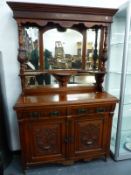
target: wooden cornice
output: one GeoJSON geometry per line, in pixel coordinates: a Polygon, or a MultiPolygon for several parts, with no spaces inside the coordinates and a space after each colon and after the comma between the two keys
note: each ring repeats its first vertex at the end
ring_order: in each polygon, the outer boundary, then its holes
{"type": "Polygon", "coordinates": [[[72,6],[63,5],[45,4],[31,3],[13,2],[7,2],[7,3],[11,8],[13,11],[15,20],[16,19],[27,19],[46,20],[59,20],[72,21],[70,20],[77,21],[84,21],[101,22],[108,23],[112,22],[112,16],[116,13],[117,9],[101,8],[90,7],[72,6]]]}

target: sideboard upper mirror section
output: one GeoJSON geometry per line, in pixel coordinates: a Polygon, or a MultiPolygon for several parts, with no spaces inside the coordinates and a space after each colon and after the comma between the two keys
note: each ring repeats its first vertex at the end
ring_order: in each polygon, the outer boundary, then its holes
{"type": "Polygon", "coordinates": [[[65,80],[69,79],[71,73],[75,76],[80,75],[90,75],[95,77],[95,86],[98,91],[102,91],[102,85],[104,77],[106,70],[105,63],[107,59],[107,53],[108,29],[112,22],[112,18],[118,9],[83,7],[48,4],[27,3],[17,2],[7,2],[13,11],[13,15],[16,20],[18,25],[19,37],[19,49],[18,60],[20,63],[20,75],[23,92],[26,88],[26,84],[28,84],[28,80],[32,77],[37,80],[37,76],[44,76],[47,74],[57,77],[60,87],[66,84],[65,80]]]}
{"type": "Polygon", "coordinates": [[[22,32],[20,32],[20,38],[22,38],[20,45],[19,53],[18,58],[19,62],[24,64],[24,71],[45,71],[55,69],[72,69],[95,70],[99,70],[99,68],[101,57],[104,47],[104,43],[102,44],[102,48],[100,51],[100,44],[102,39],[104,42],[103,34],[101,38],[101,34],[103,31],[103,27],[101,26],[93,26],[92,28],[88,28],[84,27],[81,29],[75,28],[75,30],[73,25],[71,28],[62,28],[64,29],[60,30],[57,28],[47,29],[48,27],[48,23],[47,26],[43,27],[28,26],[28,25],[24,26],[22,32]],[[24,55],[23,57],[21,56],[24,55]]]}

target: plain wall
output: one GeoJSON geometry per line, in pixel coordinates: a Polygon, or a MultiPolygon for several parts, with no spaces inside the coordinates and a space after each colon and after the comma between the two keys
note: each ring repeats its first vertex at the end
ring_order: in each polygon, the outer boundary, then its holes
{"type": "Polygon", "coordinates": [[[1,81],[5,107],[5,113],[7,114],[5,117],[8,139],[9,146],[11,150],[15,150],[19,149],[19,141],[18,130],[18,126],[16,118],[16,115],[13,109],[13,107],[21,91],[20,81],[18,76],[19,72],[19,65],[17,61],[18,40],[18,38],[17,25],[15,21],[12,17],[13,13],[12,12],[6,4],[4,0],[0,1],[0,49],[1,53],[0,68],[1,81]]]}
{"type": "MultiPolygon", "coordinates": [[[[5,1],[6,0],[0,0],[0,50],[2,54],[1,69],[0,74],[1,72],[2,79],[1,79],[3,86],[3,91],[5,103],[5,107],[7,115],[5,118],[6,122],[8,139],[10,148],[12,150],[16,150],[20,149],[19,138],[18,130],[18,126],[15,111],[14,113],[13,107],[17,99],[21,92],[21,86],[19,76],[19,64],[17,60],[18,48],[18,34],[17,25],[15,21],[12,16],[14,15],[7,5],[5,1]]],[[[63,0],[64,1],[58,0],[28,0],[28,2],[37,2],[55,4],[77,5],[82,6],[104,7],[113,8],[117,8],[120,4],[125,2],[127,0],[116,0],[118,1],[110,0],[69,0],[71,1],[63,0]]],[[[27,0],[22,1],[27,2],[27,0]]],[[[20,3],[21,0],[19,0],[20,3]]]]}

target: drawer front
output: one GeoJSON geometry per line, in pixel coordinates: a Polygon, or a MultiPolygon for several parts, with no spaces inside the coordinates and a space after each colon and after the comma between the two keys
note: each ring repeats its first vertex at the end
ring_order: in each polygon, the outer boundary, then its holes
{"type": "Polygon", "coordinates": [[[37,110],[38,109],[34,110],[32,109],[31,111],[23,112],[22,111],[21,119],[24,118],[36,119],[44,117],[54,117],[52,118],[58,117],[65,116],[67,115],[67,111],[66,107],[48,107],[46,108],[45,106],[45,108],[37,110]]]}
{"type": "Polygon", "coordinates": [[[82,115],[95,113],[99,113],[108,112],[112,111],[112,105],[104,106],[105,105],[100,105],[92,106],[92,107],[88,105],[79,105],[75,106],[70,106],[68,109],[68,115],[82,115]]]}
{"type": "Polygon", "coordinates": [[[67,114],[67,112],[66,107],[47,107],[49,108],[45,108],[45,109],[41,111],[41,116],[48,116],[53,117],[62,116],[66,116],[67,114]]]}

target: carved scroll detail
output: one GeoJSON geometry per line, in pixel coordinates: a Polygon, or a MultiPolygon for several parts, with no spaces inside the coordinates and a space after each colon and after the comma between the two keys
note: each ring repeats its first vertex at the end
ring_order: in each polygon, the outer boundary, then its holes
{"type": "Polygon", "coordinates": [[[38,152],[46,154],[55,153],[59,152],[58,151],[58,147],[57,138],[58,135],[57,132],[58,132],[56,127],[54,128],[50,128],[44,127],[46,128],[36,129],[35,132],[35,143],[37,151],[38,152]]]}
{"type": "Polygon", "coordinates": [[[95,84],[96,89],[98,92],[102,92],[103,91],[103,87],[102,84],[104,80],[105,72],[99,72],[101,73],[97,73],[95,76],[96,83],[95,84]]]}
{"type": "Polygon", "coordinates": [[[18,60],[20,63],[20,73],[23,73],[24,71],[24,64],[27,60],[26,55],[26,49],[24,47],[24,38],[23,40],[24,32],[24,27],[20,24],[18,24],[19,38],[19,49],[18,60]]]}
{"type": "MultiPolygon", "coordinates": [[[[19,23],[18,24],[19,39],[19,47],[18,60],[20,64],[20,74],[21,76],[24,72],[25,68],[25,62],[27,61],[26,54],[26,49],[24,47],[23,34],[24,36],[24,27],[19,23]]],[[[21,82],[22,90],[23,92],[25,85],[25,77],[23,76],[19,77],[21,78],[21,82]]]]}
{"type": "Polygon", "coordinates": [[[85,125],[80,127],[80,148],[81,150],[91,148],[97,147],[98,145],[100,130],[100,126],[98,124],[94,124],[90,123],[91,124],[87,124],[85,127],[85,125]]]}
{"type": "Polygon", "coordinates": [[[98,33],[98,28],[96,26],[95,31],[95,43],[94,47],[93,60],[94,61],[93,65],[93,69],[96,70],[97,67],[96,64],[98,58],[97,47],[98,33]]]}
{"type": "Polygon", "coordinates": [[[104,39],[103,43],[104,41],[103,46],[103,50],[101,58],[101,65],[100,70],[102,71],[106,71],[105,64],[105,63],[107,60],[107,40],[108,28],[106,27],[104,27],[103,31],[104,29],[103,33],[104,31],[104,39]]]}

